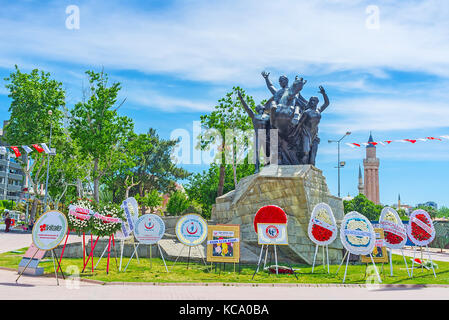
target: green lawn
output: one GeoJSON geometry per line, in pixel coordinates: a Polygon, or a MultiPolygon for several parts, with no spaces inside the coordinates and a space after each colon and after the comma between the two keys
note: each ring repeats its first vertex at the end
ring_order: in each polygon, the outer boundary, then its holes
{"type": "MultiPolygon", "coordinates": [[[[107,259],[103,258],[97,268],[92,275],[90,261],[84,273],[80,274],[81,278],[92,279],[104,281],[133,282],[193,282],[256,283],[342,283],[344,271],[344,264],[336,277],[335,274],[339,265],[330,265],[330,275],[324,269],[322,265],[315,266],[315,273],[311,274],[311,266],[305,265],[296,265],[292,266],[297,270],[298,280],[292,275],[276,275],[261,271],[251,280],[252,276],[255,270],[255,265],[241,265],[240,275],[238,271],[238,264],[234,272],[234,264],[227,264],[226,271],[221,270],[205,266],[199,263],[190,263],[187,270],[187,263],[177,262],[172,270],[173,261],[167,261],[167,265],[170,272],[166,272],[162,260],[158,258],[149,259],[141,258],[139,264],[136,259],[132,260],[126,272],[118,272],[115,257],[111,255],[109,274],[106,274],[106,267],[107,259]]],[[[393,255],[394,276],[390,277],[389,265],[384,265],[384,276],[381,275],[383,283],[396,284],[449,284],[449,263],[437,261],[438,269],[436,269],[437,279],[433,275],[432,271],[415,267],[414,278],[410,279],[405,268],[402,256],[393,255]]],[[[364,277],[366,265],[353,265],[349,264],[345,283],[352,284],[366,284],[364,277]]],[[[17,251],[0,254],[0,266],[16,269],[26,248],[17,251]]],[[[63,258],[61,264],[65,274],[69,275],[70,270],[82,270],[83,264],[83,259],[75,259],[63,258]]],[[[45,273],[54,273],[52,260],[45,258],[39,265],[45,268],[45,273]]],[[[129,259],[125,257],[122,262],[123,271],[129,259]]],[[[371,278],[375,279],[375,274],[373,269],[371,278]]],[[[94,266],[99,259],[95,258],[94,266]]],[[[378,271],[382,266],[378,264],[378,271]]]]}

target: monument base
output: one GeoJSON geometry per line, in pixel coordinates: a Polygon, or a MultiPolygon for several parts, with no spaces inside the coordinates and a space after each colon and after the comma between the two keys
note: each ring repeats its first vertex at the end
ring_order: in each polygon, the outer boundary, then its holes
{"type": "MultiPolygon", "coordinates": [[[[329,204],[332,209],[338,226],[343,218],[344,214],[342,199],[331,195],[321,170],[311,165],[271,165],[263,168],[259,173],[241,179],[235,190],[217,198],[215,206],[213,204],[211,219],[215,222],[221,224],[241,224],[241,240],[244,245],[253,247],[258,252],[257,235],[254,230],[253,221],[255,214],[264,205],[277,205],[285,211],[288,217],[288,245],[277,246],[280,258],[279,262],[288,261],[300,263],[312,264],[316,246],[309,238],[307,232],[310,216],[315,205],[321,202],[329,204]]],[[[341,242],[338,237],[329,247],[329,259],[331,264],[339,264],[342,258],[343,248],[341,242]]],[[[317,255],[316,266],[323,262],[322,248],[317,255]]]]}

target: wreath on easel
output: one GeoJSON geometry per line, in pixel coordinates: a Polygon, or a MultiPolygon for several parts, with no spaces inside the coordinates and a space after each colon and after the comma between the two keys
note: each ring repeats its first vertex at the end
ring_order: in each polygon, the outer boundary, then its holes
{"type": "Polygon", "coordinates": [[[91,227],[91,231],[93,234],[101,237],[106,236],[111,236],[122,228],[122,221],[124,218],[122,211],[119,207],[114,205],[109,204],[104,206],[97,212],[92,216],[91,227]]]}
{"type": "Polygon", "coordinates": [[[89,199],[83,199],[79,198],[76,202],[69,204],[69,212],[67,216],[69,230],[72,230],[78,233],[79,236],[82,233],[89,232],[91,229],[91,219],[95,211],[95,204],[89,199]]]}

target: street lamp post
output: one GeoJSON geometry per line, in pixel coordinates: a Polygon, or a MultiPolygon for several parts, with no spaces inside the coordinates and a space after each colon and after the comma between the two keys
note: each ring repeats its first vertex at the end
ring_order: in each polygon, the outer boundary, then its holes
{"type": "Polygon", "coordinates": [[[328,143],[336,142],[337,143],[338,151],[338,161],[337,165],[338,173],[338,197],[340,197],[340,167],[341,169],[344,165],[344,163],[341,163],[340,158],[340,142],[347,136],[351,134],[351,132],[347,131],[349,132],[346,132],[344,136],[343,136],[338,140],[328,140],[328,143]]]}
{"type": "MultiPolygon", "coordinates": [[[[47,207],[48,186],[49,175],[50,161],[50,157],[51,153],[49,153],[48,156],[47,168],[46,183],[45,189],[44,204],[44,208],[43,210],[45,211],[47,207]]],[[[49,145],[48,147],[51,151],[51,146],[52,128],[52,122],[51,120],[52,110],[50,110],[49,109],[48,114],[50,117],[50,132],[49,145]]]]}

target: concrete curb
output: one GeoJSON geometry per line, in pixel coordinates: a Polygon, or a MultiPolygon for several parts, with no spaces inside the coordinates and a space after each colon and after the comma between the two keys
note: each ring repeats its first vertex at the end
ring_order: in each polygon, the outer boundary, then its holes
{"type": "MultiPolygon", "coordinates": [[[[310,283],[234,283],[212,282],[206,282],[202,283],[196,282],[189,283],[183,282],[115,282],[117,281],[108,282],[97,280],[80,278],[80,282],[90,283],[99,285],[116,286],[123,286],[127,285],[134,286],[218,286],[241,287],[309,287],[313,288],[326,287],[333,287],[366,288],[367,284],[320,283],[316,284],[310,283]]],[[[407,289],[430,288],[449,288],[449,285],[441,284],[375,284],[371,286],[380,287],[377,290],[386,289],[407,289]]],[[[16,272],[18,271],[16,269],[0,266],[0,270],[4,270],[16,272]]],[[[55,278],[54,274],[50,273],[39,277],[55,278]]],[[[61,279],[63,277],[57,277],[61,279]]],[[[377,288],[373,288],[374,291],[377,288]]]]}
{"type": "MultiPolygon", "coordinates": [[[[103,285],[119,285],[126,286],[124,285],[151,286],[218,286],[241,287],[309,287],[313,288],[324,287],[342,287],[367,288],[367,284],[328,284],[324,283],[320,284],[294,283],[223,283],[219,282],[207,283],[178,283],[174,282],[172,283],[160,282],[162,283],[154,282],[102,282],[103,285]]],[[[395,288],[396,289],[406,289],[429,288],[449,288],[449,285],[439,284],[379,284],[379,289],[395,288]]]]}

